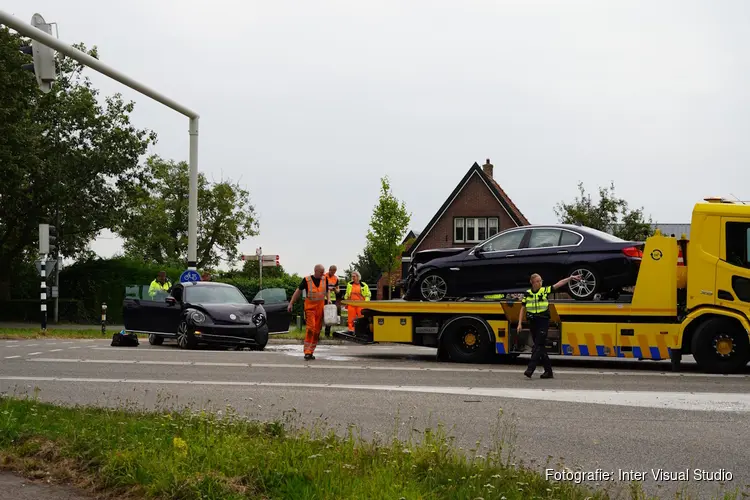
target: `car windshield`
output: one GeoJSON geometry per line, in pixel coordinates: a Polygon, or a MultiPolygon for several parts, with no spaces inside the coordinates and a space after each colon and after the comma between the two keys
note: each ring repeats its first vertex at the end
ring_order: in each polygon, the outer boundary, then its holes
{"type": "Polygon", "coordinates": [[[185,288],[185,301],[190,303],[211,304],[244,304],[248,303],[247,299],[237,288],[229,286],[194,286],[185,288]]]}

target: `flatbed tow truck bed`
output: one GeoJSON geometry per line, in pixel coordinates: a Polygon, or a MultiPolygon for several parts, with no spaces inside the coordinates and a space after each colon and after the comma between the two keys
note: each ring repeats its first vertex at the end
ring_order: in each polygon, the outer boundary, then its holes
{"type": "MultiPolygon", "coordinates": [[[[716,261],[706,270],[708,259],[702,253],[693,267],[687,266],[690,246],[701,231],[693,225],[692,241],[680,240],[657,233],[646,241],[637,282],[632,294],[618,299],[593,301],[550,300],[551,319],[546,348],[548,353],[566,356],[671,360],[673,369],[678,371],[682,354],[692,354],[703,371],[729,373],[742,369],[750,359],[748,312],[738,309],[737,301],[727,299],[731,308],[717,301],[727,292],[709,293],[705,290],[707,276],[716,274],[716,261]],[[700,289],[692,290],[689,286],[692,279],[700,289]],[[681,252],[685,265],[677,262],[681,252]]],[[[362,307],[363,317],[356,321],[354,334],[337,332],[336,337],[364,344],[384,342],[436,347],[438,359],[460,362],[484,362],[493,356],[514,357],[532,351],[528,328],[515,329],[522,303],[515,300],[476,300],[437,302],[384,300],[360,302],[343,301],[362,307]]],[[[750,287],[750,269],[744,269],[747,282],[750,287]]],[[[750,206],[744,206],[745,213],[750,220],[750,206]]]]}

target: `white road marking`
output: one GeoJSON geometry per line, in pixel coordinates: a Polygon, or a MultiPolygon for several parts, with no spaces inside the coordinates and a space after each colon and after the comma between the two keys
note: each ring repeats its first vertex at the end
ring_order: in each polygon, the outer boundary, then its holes
{"type": "Polygon", "coordinates": [[[6,356],[5,359],[9,359],[18,358],[21,356],[19,355],[14,355],[12,356],[6,356]]]}
{"type": "Polygon", "coordinates": [[[53,349],[48,352],[56,352],[64,350],[59,348],[57,349],[53,349]]]}
{"type": "Polygon", "coordinates": [[[83,383],[119,383],[163,385],[192,385],[258,387],[271,387],[299,389],[318,389],[365,390],[475,396],[484,397],[555,401],[562,402],[597,404],[679,410],[708,411],[750,412],[750,394],[742,393],[717,393],[629,391],[536,389],[421,386],[291,383],[239,381],[209,381],[100,378],[0,376],[0,380],[9,381],[83,383]]]}
{"type": "Polygon", "coordinates": [[[36,344],[36,343],[34,344],[26,344],[27,348],[28,347],[38,346],[40,344],[36,344]]]}
{"type": "Polygon", "coordinates": [[[70,347],[67,349],[79,349],[82,347],[78,346],[74,346],[76,347],[70,347]]]}
{"type": "Polygon", "coordinates": [[[34,352],[32,353],[28,353],[27,356],[32,356],[40,354],[42,354],[42,352],[34,352]]]}
{"type": "MultiPolygon", "coordinates": [[[[357,370],[421,372],[495,373],[508,373],[518,375],[522,374],[523,366],[512,368],[471,368],[449,367],[374,365],[356,365],[301,363],[247,363],[151,360],[121,359],[40,358],[35,358],[27,361],[36,362],[63,362],[94,363],[168,365],[195,366],[232,366],[256,368],[300,369],[357,370]]],[[[750,379],[750,374],[734,374],[728,375],[701,373],[680,373],[637,370],[625,371],[579,370],[566,370],[556,369],[554,374],[567,375],[608,376],[677,377],[728,378],[750,379]]],[[[318,360],[323,361],[334,359],[355,359],[336,356],[320,356],[318,360]]]]}

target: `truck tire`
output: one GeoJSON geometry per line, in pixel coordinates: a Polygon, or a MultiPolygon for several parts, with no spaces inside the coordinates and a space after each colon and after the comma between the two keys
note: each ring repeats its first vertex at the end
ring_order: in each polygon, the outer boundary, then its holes
{"type": "Polygon", "coordinates": [[[149,334],[148,339],[150,345],[159,346],[157,345],[162,345],[164,341],[164,337],[159,335],[151,334],[149,334]]]}
{"type": "Polygon", "coordinates": [[[744,368],[750,358],[750,345],[747,332],[736,322],[730,319],[721,317],[713,317],[700,324],[693,335],[691,349],[693,355],[700,368],[708,372],[725,374],[738,372],[744,368]]]}
{"type": "Polygon", "coordinates": [[[451,360],[460,363],[482,363],[488,361],[490,357],[495,351],[495,347],[490,340],[490,333],[484,323],[478,319],[474,318],[466,318],[464,319],[458,319],[449,324],[441,337],[441,342],[451,360]]]}

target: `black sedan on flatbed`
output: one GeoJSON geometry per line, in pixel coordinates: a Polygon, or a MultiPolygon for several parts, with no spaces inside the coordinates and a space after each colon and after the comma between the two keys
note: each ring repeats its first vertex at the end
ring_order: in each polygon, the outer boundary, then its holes
{"type": "Polygon", "coordinates": [[[262,295],[275,296],[270,290],[262,290],[252,302],[248,301],[239,289],[229,284],[214,282],[190,282],[174,284],[169,293],[161,291],[150,291],[148,287],[143,287],[142,294],[136,288],[135,292],[127,293],[123,306],[123,315],[125,331],[148,334],[150,345],[161,345],[165,338],[175,338],[181,348],[195,348],[199,343],[244,346],[257,350],[265,349],[270,334],[288,330],[291,317],[285,309],[288,302],[274,303],[268,306],[275,311],[270,320],[264,306],[265,300],[262,295]]]}
{"type": "Polygon", "coordinates": [[[531,274],[537,273],[541,275],[545,283],[550,285],[568,276],[577,275],[580,279],[569,283],[566,291],[575,300],[593,300],[598,293],[616,297],[620,290],[635,285],[642,257],[643,243],[623,240],[607,233],[586,227],[560,224],[543,226],[523,226],[506,230],[471,248],[435,249],[414,253],[409,272],[403,283],[406,289],[405,300],[428,301],[439,301],[504,293],[518,293],[528,289],[531,274]]]}

